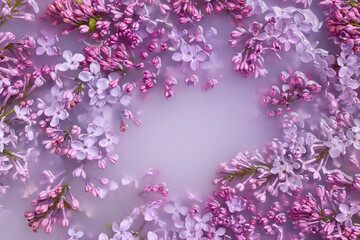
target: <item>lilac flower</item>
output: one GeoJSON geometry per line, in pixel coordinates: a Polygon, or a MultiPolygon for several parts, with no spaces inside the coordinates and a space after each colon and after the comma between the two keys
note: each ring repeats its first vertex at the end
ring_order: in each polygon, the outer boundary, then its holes
{"type": "Polygon", "coordinates": [[[285,51],[289,51],[292,45],[296,44],[299,40],[297,36],[293,34],[293,30],[291,29],[289,29],[285,34],[281,35],[278,39],[283,45],[284,43],[284,49],[285,51]]]}
{"type": "Polygon", "coordinates": [[[326,59],[319,57],[321,56],[316,55],[316,59],[317,59],[315,66],[316,70],[320,73],[320,78],[324,83],[327,79],[328,78],[332,78],[336,76],[336,73],[334,69],[330,66],[329,65],[334,63],[334,56],[330,55],[325,58],[326,59]]]}
{"type": "Polygon", "coordinates": [[[266,40],[267,43],[270,44],[272,40],[277,38],[283,33],[279,30],[275,29],[273,25],[269,24],[267,24],[264,29],[264,32],[261,33],[255,38],[262,41],[266,40]]]}
{"type": "Polygon", "coordinates": [[[199,68],[200,62],[206,61],[207,55],[198,45],[193,45],[189,46],[188,44],[184,43],[183,43],[180,48],[181,52],[175,52],[172,56],[173,61],[177,61],[190,62],[190,68],[194,71],[195,71],[199,68]]]}
{"type": "Polygon", "coordinates": [[[339,77],[343,77],[346,75],[352,76],[351,75],[355,73],[354,65],[357,61],[357,60],[356,56],[352,55],[347,58],[343,57],[339,57],[337,60],[338,65],[341,67],[339,71],[339,77]]]}
{"type": "Polygon", "coordinates": [[[116,240],[121,240],[125,239],[130,240],[135,239],[131,233],[129,232],[128,231],[131,226],[133,223],[133,219],[130,217],[125,217],[119,225],[115,222],[114,221],[112,225],[112,229],[116,234],[112,237],[116,240]]]}
{"type": "Polygon", "coordinates": [[[284,163],[286,164],[282,164],[277,160],[275,160],[273,166],[273,168],[269,171],[273,174],[278,174],[279,178],[279,179],[283,179],[283,174],[289,171],[289,167],[288,164],[284,163]]]}
{"type": "Polygon", "coordinates": [[[73,70],[77,70],[79,66],[79,62],[84,61],[85,59],[85,58],[82,54],[78,53],[77,52],[74,56],[70,50],[65,50],[63,53],[63,58],[67,61],[65,62],[57,65],[57,69],[60,71],[67,71],[68,69],[73,70]]]}
{"type": "Polygon", "coordinates": [[[155,222],[156,222],[158,218],[156,210],[157,209],[162,205],[162,201],[158,200],[160,201],[155,201],[146,208],[143,213],[144,215],[144,220],[147,221],[151,221],[155,220],[155,222]]]}
{"type": "Polygon", "coordinates": [[[341,46],[341,56],[343,57],[350,56],[354,54],[353,47],[354,49],[354,41],[351,40],[346,43],[342,43],[341,46]]]}
{"type": "Polygon", "coordinates": [[[196,215],[193,217],[196,222],[195,226],[195,230],[200,230],[209,231],[210,229],[210,225],[208,223],[212,216],[211,213],[206,213],[206,214],[202,216],[204,217],[200,217],[200,215],[196,215]]]}
{"type": "Polygon", "coordinates": [[[188,239],[190,237],[194,237],[195,229],[195,224],[194,220],[189,216],[191,215],[187,215],[186,219],[185,220],[185,229],[183,230],[179,233],[179,237],[183,239],[188,239]]]}
{"type": "Polygon", "coordinates": [[[309,32],[311,29],[311,24],[307,21],[305,21],[305,17],[300,13],[295,13],[294,17],[294,21],[293,23],[288,25],[289,28],[294,29],[298,29],[303,32],[309,32]]]}
{"type": "Polygon", "coordinates": [[[245,208],[245,204],[244,200],[240,197],[235,196],[230,200],[226,201],[226,204],[230,213],[239,212],[240,212],[245,208]]]}
{"type": "Polygon", "coordinates": [[[253,23],[249,29],[249,33],[250,32],[254,35],[252,36],[257,36],[259,32],[263,25],[264,24],[259,23],[255,21],[254,23],[253,21],[253,23]]]}
{"type": "Polygon", "coordinates": [[[15,105],[14,108],[14,112],[16,113],[17,119],[22,120],[26,122],[30,123],[30,119],[25,115],[29,115],[29,109],[25,107],[20,108],[18,105],[15,105]]]}
{"type": "Polygon", "coordinates": [[[84,139],[84,142],[81,142],[77,140],[72,141],[71,143],[71,147],[76,150],[77,150],[77,156],[76,154],[77,159],[82,160],[86,158],[88,156],[93,157],[97,157],[99,153],[99,149],[95,146],[92,146],[96,143],[96,139],[93,137],[88,137],[84,139]]]}
{"type": "Polygon", "coordinates": [[[355,134],[351,131],[349,129],[346,133],[347,139],[348,139],[346,143],[345,144],[346,147],[350,147],[348,146],[353,145],[355,149],[360,150],[360,133],[355,134]]]}
{"type": "Polygon", "coordinates": [[[345,148],[344,143],[340,140],[338,136],[334,136],[336,137],[330,137],[330,139],[328,141],[324,142],[324,145],[329,148],[329,153],[332,158],[336,158],[340,156],[340,154],[344,154],[345,150],[345,148]]]}
{"type": "Polygon", "coordinates": [[[98,81],[96,83],[96,87],[99,89],[103,90],[103,91],[109,88],[110,85],[109,85],[111,81],[114,81],[119,79],[120,75],[118,73],[114,72],[108,75],[108,78],[102,78],[98,79],[98,81]]]}
{"type": "Polygon", "coordinates": [[[176,42],[180,42],[183,35],[184,35],[184,31],[180,31],[175,27],[173,27],[171,31],[168,35],[168,37],[172,40],[176,42]]]}
{"type": "Polygon", "coordinates": [[[222,228],[220,228],[215,231],[215,230],[213,227],[210,232],[214,240],[220,240],[224,239],[221,237],[225,234],[226,230],[227,229],[220,227],[222,228]]]}
{"type": "MultiPolygon", "coordinates": [[[[303,176],[299,174],[296,174],[293,172],[288,173],[290,174],[290,175],[289,179],[288,179],[291,184],[297,188],[301,188],[303,184],[302,183],[303,176]]],[[[294,187],[290,187],[290,188],[295,189],[294,187]]]]}
{"type": "Polygon", "coordinates": [[[104,148],[106,148],[107,153],[108,152],[111,152],[113,148],[113,145],[119,143],[119,137],[115,135],[113,135],[111,131],[105,131],[105,139],[104,137],[101,141],[100,139],[99,145],[104,148]]]}
{"type": "Polygon", "coordinates": [[[344,76],[346,77],[339,78],[339,80],[340,84],[334,84],[335,89],[339,91],[343,91],[347,88],[356,89],[360,86],[358,81],[353,79],[348,76],[344,76]]]}
{"type": "Polygon", "coordinates": [[[95,61],[91,63],[89,69],[91,71],[81,71],[79,74],[79,79],[84,82],[89,82],[100,77],[100,72],[101,74],[100,67],[100,66],[98,62],[95,61]]]}
{"type": "Polygon", "coordinates": [[[171,204],[166,204],[164,207],[164,211],[167,213],[172,214],[172,218],[174,221],[180,219],[180,215],[181,215],[185,216],[188,212],[188,208],[184,206],[181,206],[179,202],[175,201],[173,205],[171,204]]]}
{"type": "Polygon", "coordinates": [[[69,114],[65,108],[64,110],[64,104],[60,102],[55,103],[55,107],[49,107],[45,109],[44,114],[49,117],[52,117],[50,124],[50,126],[54,127],[58,125],[60,120],[65,120],[69,115],[69,114]]]}
{"type": "Polygon", "coordinates": [[[4,149],[4,145],[6,145],[12,140],[8,137],[4,137],[4,133],[5,134],[3,130],[1,128],[0,131],[0,153],[2,153],[4,149]]]}
{"type": "Polygon", "coordinates": [[[56,38],[57,37],[53,36],[46,38],[42,36],[41,36],[37,39],[37,43],[40,45],[36,50],[36,54],[39,55],[43,55],[46,51],[46,53],[48,56],[52,56],[56,54],[56,49],[55,47],[51,47],[55,44],[56,40],[56,38]]]}
{"type": "Polygon", "coordinates": [[[341,213],[337,214],[335,218],[336,220],[337,221],[341,223],[345,222],[345,227],[351,228],[353,226],[352,223],[352,216],[358,213],[359,211],[359,207],[357,206],[351,206],[349,209],[348,205],[344,204],[340,204],[339,207],[339,209],[341,213]]]}
{"type": "Polygon", "coordinates": [[[85,233],[81,231],[77,231],[76,233],[76,228],[75,226],[71,226],[68,231],[68,233],[70,237],[68,240],[77,240],[81,238],[84,234],[85,233]]]}

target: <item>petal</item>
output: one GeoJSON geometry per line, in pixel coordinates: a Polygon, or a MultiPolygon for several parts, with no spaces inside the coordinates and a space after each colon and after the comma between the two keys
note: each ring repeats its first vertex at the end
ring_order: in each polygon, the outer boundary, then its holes
{"type": "Polygon", "coordinates": [[[38,47],[36,50],[36,55],[43,55],[45,53],[46,49],[43,47],[38,47]]]}
{"type": "Polygon", "coordinates": [[[93,74],[87,71],[83,71],[79,73],[79,79],[84,82],[88,82],[92,80],[93,78],[93,74]]]}
{"type": "Polygon", "coordinates": [[[98,62],[92,62],[90,65],[90,71],[94,74],[96,74],[100,72],[100,66],[98,62]]]}
{"type": "Polygon", "coordinates": [[[207,58],[207,54],[205,52],[201,51],[202,52],[198,52],[196,55],[196,59],[199,61],[205,61],[207,58]]]}
{"type": "Polygon", "coordinates": [[[63,52],[63,58],[68,62],[72,62],[72,58],[73,56],[71,52],[72,51],[66,50],[63,52]]]}
{"type": "Polygon", "coordinates": [[[99,142],[100,147],[101,146],[102,147],[106,147],[108,144],[108,142],[106,138],[105,138],[103,139],[99,142]]]}
{"type": "Polygon", "coordinates": [[[42,36],[41,36],[37,39],[37,43],[42,46],[46,46],[44,45],[48,44],[47,40],[42,36]]]}
{"type": "Polygon", "coordinates": [[[190,68],[194,71],[196,71],[199,67],[199,62],[196,60],[194,60],[190,62],[190,68]]]}
{"type": "Polygon", "coordinates": [[[97,157],[99,153],[99,149],[97,147],[93,146],[89,147],[87,150],[87,154],[88,154],[93,157],[97,157]]]}
{"type": "Polygon", "coordinates": [[[349,213],[350,209],[349,208],[346,204],[341,204],[339,205],[339,209],[342,213],[346,214],[349,213]]]}
{"type": "Polygon", "coordinates": [[[100,90],[105,90],[109,88],[109,80],[105,78],[100,78],[97,82],[96,84],[97,88],[102,89],[100,90]]]}
{"type": "Polygon", "coordinates": [[[104,233],[101,233],[98,238],[98,240],[109,240],[108,236],[104,233]]]}
{"type": "Polygon", "coordinates": [[[54,127],[58,125],[59,124],[59,120],[60,120],[58,116],[56,115],[54,115],[51,120],[50,125],[50,126],[54,127]]]}
{"type": "Polygon", "coordinates": [[[77,140],[75,140],[71,142],[71,147],[76,150],[81,150],[85,149],[83,147],[83,143],[77,140]]]}
{"type": "Polygon", "coordinates": [[[177,61],[181,61],[182,57],[182,54],[179,52],[175,52],[172,56],[172,60],[177,61]]]}
{"type": "Polygon", "coordinates": [[[85,60],[85,57],[81,54],[77,53],[73,56],[72,60],[74,61],[81,62],[85,60]]]}
{"type": "Polygon", "coordinates": [[[66,62],[61,64],[56,65],[56,67],[59,71],[63,71],[63,72],[68,70],[70,65],[68,64],[70,63],[66,62]]]}
{"type": "Polygon", "coordinates": [[[54,45],[56,41],[56,40],[55,36],[52,36],[47,39],[47,44],[50,46],[54,45]]]}
{"type": "Polygon", "coordinates": [[[47,108],[46,108],[44,112],[45,115],[49,117],[55,115],[55,109],[51,107],[47,108]]]}

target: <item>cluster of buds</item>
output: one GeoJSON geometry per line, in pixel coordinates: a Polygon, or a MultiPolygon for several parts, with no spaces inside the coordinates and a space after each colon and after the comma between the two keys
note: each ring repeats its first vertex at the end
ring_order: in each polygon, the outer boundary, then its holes
{"type": "Polygon", "coordinates": [[[312,101],[315,94],[320,92],[322,88],[317,82],[308,79],[304,73],[297,71],[293,73],[291,71],[287,72],[283,71],[279,78],[282,83],[281,89],[276,86],[272,86],[271,90],[267,90],[267,94],[261,97],[261,101],[265,106],[272,105],[276,107],[276,110],[269,112],[268,116],[271,118],[275,116],[283,116],[283,109],[280,107],[285,107],[287,112],[290,112],[290,104],[298,100],[312,101]]]}
{"type": "Polygon", "coordinates": [[[147,185],[145,186],[141,192],[141,194],[145,193],[149,193],[151,192],[156,193],[156,192],[161,194],[161,195],[165,197],[166,196],[168,195],[168,188],[163,184],[156,184],[151,186],[147,185]]]}
{"type": "Polygon", "coordinates": [[[356,52],[360,51],[360,35],[358,30],[360,26],[360,16],[358,8],[358,1],[353,1],[349,2],[349,1],[340,0],[338,1],[322,1],[318,4],[322,6],[327,6],[331,7],[331,11],[326,21],[326,25],[330,33],[341,40],[341,42],[345,42],[354,41],[355,46],[354,51],[356,52]]]}
{"type": "Polygon", "coordinates": [[[69,218],[71,214],[71,210],[79,209],[79,203],[77,199],[75,199],[70,191],[70,187],[66,185],[58,185],[52,189],[41,191],[38,195],[37,199],[33,199],[30,204],[35,207],[33,211],[26,211],[24,214],[28,222],[29,227],[32,227],[34,232],[38,232],[40,227],[45,228],[46,233],[52,233],[52,225],[59,223],[64,227],[68,227],[69,223],[68,217],[69,218]],[[67,195],[68,197],[64,196],[67,195]]]}

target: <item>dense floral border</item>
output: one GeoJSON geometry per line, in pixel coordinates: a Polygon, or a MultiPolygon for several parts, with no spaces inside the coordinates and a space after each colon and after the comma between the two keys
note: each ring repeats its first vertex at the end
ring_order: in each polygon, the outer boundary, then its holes
{"type": "MultiPolygon", "coordinates": [[[[245,76],[266,76],[266,59],[273,55],[279,58],[288,51],[296,52],[302,62],[312,64],[318,73],[313,76],[298,70],[288,70],[281,72],[278,83],[269,89],[263,89],[260,101],[268,110],[268,117],[280,117],[282,137],[272,140],[264,149],[237,154],[229,163],[222,163],[217,171],[218,177],[212,181],[217,188],[209,200],[204,201],[188,193],[188,200],[170,200],[167,185],[150,183],[149,178],[155,177],[160,172],[151,168],[144,174],[148,177],[140,181],[127,177],[122,178],[122,185],[133,185],[138,188],[144,202],[118,223],[112,223],[113,237],[101,233],[97,239],[217,239],[263,239],[267,236],[276,239],[359,239],[360,233],[358,191],[360,187],[359,165],[357,152],[360,148],[360,121],[358,117],[359,99],[357,95],[359,70],[358,63],[360,20],[357,1],[325,0],[319,2],[326,18],[326,26],[335,43],[334,50],[329,52],[317,47],[317,43],[309,40],[312,33],[320,31],[322,24],[310,9],[311,1],[293,1],[294,7],[268,7],[262,0],[198,1],[177,0],[167,1],[120,0],[107,2],[99,0],[56,0],[47,7],[46,15],[51,24],[63,29],[62,34],[76,34],[87,44],[79,54],[57,48],[58,37],[44,32],[39,36],[26,36],[17,40],[12,32],[0,32],[0,91],[1,95],[0,122],[0,193],[5,194],[12,180],[26,181],[32,171],[32,159],[37,152],[30,147],[38,145],[37,139],[42,139],[41,144],[53,154],[72,160],[73,173],[70,177],[66,172],[43,171],[37,197],[30,202],[34,209],[24,214],[31,228],[36,232],[42,227],[49,234],[54,224],[59,223],[64,227],[69,227],[71,217],[81,206],[71,188],[71,178],[78,178],[84,181],[84,190],[93,196],[102,198],[119,187],[118,183],[100,175],[94,176],[86,171],[92,164],[102,171],[109,164],[116,164],[120,157],[112,150],[119,141],[119,135],[113,132],[113,112],[122,112],[118,124],[120,132],[126,131],[130,122],[138,126],[142,123],[129,105],[138,91],[145,93],[161,82],[164,87],[164,98],[169,99],[175,96],[175,87],[181,79],[189,86],[196,86],[200,80],[197,73],[208,74],[208,79],[202,79],[201,88],[207,90],[213,88],[222,77],[210,74],[209,68],[217,59],[213,51],[217,35],[216,28],[203,29],[201,22],[206,15],[225,14],[233,28],[228,43],[238,51],[232,59],[235,71],[245,76]],[[63,56],[64,61],[53,66],[36,64],[32,59],[34,55],[63,56]],[[317,119],[299,111],[296,102],[312,101],[316,113],[323,113],[317,119]],[[181,64],[181,78],[173,74],[178,70],[164,67],[162,62],[170,59],[181,64]],[[243,18],[253,16],[258,20],[243,25],[243,18]],[[52,89],[49,93],[40,95],[36,89],[52,89]],[[77,115],[78,111],[93,112],[91,116],[77,115]]],[[[14,18],[32,21],[39,9],[35,1],[1,2],[0,25],[14,18]]],[[[70,239],[79,239],[85,234],[72,225],[68,231],[70,239]]]]}

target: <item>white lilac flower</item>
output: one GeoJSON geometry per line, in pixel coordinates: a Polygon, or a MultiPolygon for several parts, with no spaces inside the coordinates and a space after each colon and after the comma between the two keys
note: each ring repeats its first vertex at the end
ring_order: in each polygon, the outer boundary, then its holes
{"type": "Polygon", "coordinates": [[[157,209],[162,205],[162,201],[158,200],[160,201],[155,201],[148,206],[143,213],[145,222],[146,221],[153,221],[157,222],[158,216],[156,210],[157,209]]]}
{"type": "Polygon", "coordinates": [[[355,117],[354,122],[355,125],[351,128],[354,133],[359,133],[360,131],[360,119],[356,118],[355,117]]]}
{"type": "Polygon", "coordinates": [[[60,120],[64,120],[70,115],[64,107],[64,104],[60,102],[55,103],[55,107],[49,107],[45,109],[44,114],[49,117],[52,117],[50,124],[50,126],[54,127],[58,125],[60,120]]]}
{"type": "Polygon", "coordinates": [[[352,216],[358,213],[359,211],[359,207],[357,206],[351,206],[349,209],[349,206],[345,204],[340,204],[339,207],[339,209],[341,213],[337,214],[335,218],[337,222],[343,223],[344,221],[345,227],[351,228],[352,226],[352,216]]]}
{"type": "Polygon", "coordinates": [[[84,233],[85,232],[80,231],[76,231],[76,227],[75,226],[71,226],[68,231],[68,233],[70,237],[68,240],[77,240],[83,237],[84,233]]]}
{"type": "Polygon", "coordinates": [[[90,64],[89,71],[81,71],[79,74],[79,79],[84,82],[89,82],[96,79],[100,77],[101,72],[99,63],[94,61],[90,64]]]}
{"type": "Polygon", "coordinates": [[[181,232],[180,230],[179,237],[182,239],[187,239],[191,237],[194,237],[195,229],[195,224],[194,220],[189,216],[191,215],[187,215],[186,219],[185,220],[185,230],[184,228],[181,232]]]}
{"type": "Polygon", "coordinates": [[[73,149],[77,150],[77,156],[76,154],[77,159],[82,160],[89,156],[92,157],[97,157],[99,153],[99,149],[95,146],[92,146],[96,143],[96,139],[93,137],[86,137],[83,142],[76,140],[72,141],[71,146],[73,149]]]}
{"type": "Polygon", "coordinates": [[[64,58],[66,62],[59,64],[56,66],[59,71],[67,71],[68,69],[73,70],[77,70],[79,66],[79,62],[86,60],[85,59],[85,58],[82,54],[78,53],[77,52],[74,56],[70,50],[65,50],[63,53],[63,58],[64,58]]]}
{"type": "Polygon", "coordinates": [[[188,62],[190,63],[190,68],[194,71],[195,71],[199,68],[200,62],[201,62],[205,61],[208,56],[198,45],[191,45],[191,46],[186,43],[182,43],[181,47],[180,48],[180,52],[176,52],[172,55],[172,59],[175,61],[179,61],[188,62]]]}
{"type": "Polygon", "coordinates": [[[14,108],[14,112],[15,112],[18,119],[21,120],[25,121],[26,122],[30,122],[30,119],[25,115],[29,115],[29,109],[25,107],[21,108],[17,105],[15,105],[14,108]]]}
{"type": "Polygon", "coordinates": [[[177,220],[180,219],[181,215],[185,216],[188,212],[189,209],[187,207],[180,205],[180,203],[176,201],[175,200],[174,204],[166,204],[164,207],[164,211],[169,214],[172,214],[172,218],[173,220],[177,220]]]}
{"type": "Polygon", "coordinates": [[[202,216],[204,217],[200,217],[200,215],[196,215],[193,217],[196,222],[195,226],[195,230],[200,230],[209,231],[210,229],[210,225],[208,223],[212,216],[211,213],[207,213],[202,216]]]}
{"type": "Polygon", "coordinates": [[[132,234],[133,233],[128,232],[129,229],[133,223],[133,219],[130,217],[125,217],[119,225],[115,222],[113,222],[112,226],[112,230],[116,233],[113,237],[113,239],[118,240],[126,239],[129,240],[135,239],[132,234]]]}
{"type": "Polygon", "coordinates": [[[120,78],[120,75],[118,73],[114,72],[108,75],[108,78],[102,78],[98,79],[96,83],[96,87],[99,89],[104,90],[108,89],[110,86],[110,82],[116,80],[120,78]]]}
{"type": "Polygon", "coordinates": [[[119,143],[119,137],[117,135],[113,135],[111,131],[105,131],[105,139],[104,137],[101,141],[100,139],[99,145],[104,148],[106,148],[107,153],[108,152],[111,152],[113,148],[113,145],[119,143]]]}
{"type": "Polygon", "coordinates": [[[42,36],[41,36],[37,39],[37,43],[40,45],[36,50],[36,54],[39,55],[43,55],[46,51],[46,53],[48,56],[52,56],[55,55],[56,51],[56,48],[52,46],[54,45],[56,41],[56,37],[54,36],[48,37],[46,38],[42,36]]]}

